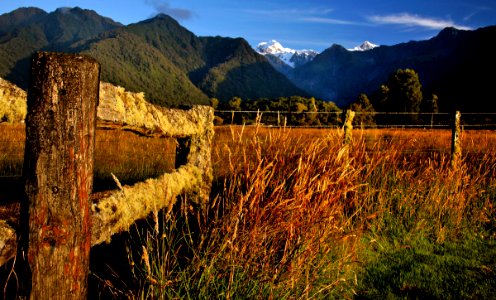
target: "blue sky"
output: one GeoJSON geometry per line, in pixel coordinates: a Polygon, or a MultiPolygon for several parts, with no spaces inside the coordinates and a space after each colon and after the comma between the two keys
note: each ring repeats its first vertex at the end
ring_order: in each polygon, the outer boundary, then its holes
{"type": "Polygon", "coordinates": [[[124,24],[134,23],[151,17],[160,12],[168,14],[176,19],[185,27],[199,36],[211,36],[215,35],[245,38],[253,47],[262,41],[277,40],[287,47],[298,49],[312,49],[321,51],[333,44],[339,44],[349,49],[367,40],[373,43],[383,45],[391,45],[412,40],[424,40],[436,35],[443,27],[452,26],[461,29],[473,29],[496,24],[496,0],[490,0],[326,0],[271,0],[267,1],[255,0],[239,1],[235,0],[103,0],[0,0],[0,15],[22,6],[35,6],[50,12],[59,7],[79,7],[93,10],[102,15],[124,24]]]}

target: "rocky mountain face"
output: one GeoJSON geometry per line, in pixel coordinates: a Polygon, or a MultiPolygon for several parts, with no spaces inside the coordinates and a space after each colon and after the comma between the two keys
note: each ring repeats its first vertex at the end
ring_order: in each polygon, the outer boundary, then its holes
{"type": "Polygon", "coordinates": [[[350,51],[366,51],[371,50],[377,47],[379,47],[379,45],[374,44],[368,41],[364,41],[362,44],[351,49],[347,49],[350,51]]]}
{"type": "Polygon", "coordinates": [[[283,47],[280,43],[275,40],[268,42],[263,42],[259,43],[256,49],[260,54],[264,55],[270,59],[278,59],[283,62],[290,67],[293,68],[300,66],[314,59],[319,53],[313,50],[296,50],[289,48],[283,47]]]}
{"type": "Polygon", "coordinates": [[[283,47],[280,43],[275,40],[268,42],[262,42],[257,45],[256,51],[267,58],[267,59],[271,64],[274,68],[283,74],[288,75],[293,68],[301,66],[309,62],[315,58],[319,53],[313,50],[297,50],[289,48],[283,47]]]}
{"type": "Polygon", "coordinates": [[[30,56],[36,51],[41,50],[84,53],[96,58],[102,65],[101,79],[135,92],[143,91],[152,103],[168,106],[176,106],[196,104],[207,104],[210,97],[216,97],[225,102],[236,95],[248,99],[276,97],[307,94],[274,69],[265,58],[254,51],[245,40],[216,37],[198,37],[183,27],[178,22],[166,15],[159,15],[151,19],[125,26],[97,14],[93,11],[76,8],[62,8],[50,13],[34,8],[24,8],[0,16],[0,24],[6,24],[0,32],[0,76],[5,78],[24,88],[27,86],[30,56]]]}

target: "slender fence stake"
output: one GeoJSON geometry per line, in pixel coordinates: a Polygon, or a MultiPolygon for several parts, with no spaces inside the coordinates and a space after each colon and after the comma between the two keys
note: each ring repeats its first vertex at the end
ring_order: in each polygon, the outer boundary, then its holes
{"type": "Polygon", "coordinates": [[[453,122],[452,127],[452,133],[451,154],[451,167],[454,168],[458,167],[460,163],[461,159],[461,149],[460,140],[461,130],[460,121],[461,115],[460,111],[456,111],[455,113],[453,122]]]}
{"type": "Polygon", "coordinates": [[[25,179],[26,200],[22,203],[22,221],[29,220],[29,224],[21,224],[23,231],[19,252],[27,258],[31,280],[25,286],[31,289],[30,299],[87,299],[87,278],[89,271],[89,256],[91,244],[91,220],[89,196],[92,190],[96,119],[96,111],[99,94],[99,82],[100,66],[94,59],[81,55],[41,52],[33,55],[32,60],[28,98],[28,114],[26,120],[26,144],[23,175],[25,179]]]}
{"type": "Polygon", "coordinates": [[[351,110],[347,110],[346,112],[346,116],[344,124],[344,139],[343,141],[344,145],[348,145],[351,143],[352,139],[353,121],[355,114],[355,112],[351,110]]]}

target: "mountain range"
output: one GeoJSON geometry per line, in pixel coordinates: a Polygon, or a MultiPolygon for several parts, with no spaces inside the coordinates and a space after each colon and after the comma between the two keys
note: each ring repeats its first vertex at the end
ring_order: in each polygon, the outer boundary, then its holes
{"type": "Polygon", "coordinates": [[[163,14],[141,22],[125,26],[93,11],[77,8],[61,8],[49,13],[37,8],[21,8],[0,16],[0,76],[23,88],[27,87],[30,58],[35,51],[58,51],[89,54],[102,64],[101,79],[134,92],[143,92],[152,103],[167,106],[176,106],[209,103],[209,98],[217,98],[222,101],[227,101],[236,96],[244,99],[275,98],[297,95],[306,97],[311,96],[332,101],[343,107],[349,105],[361,93],[373,94],[396,69],[411,68],[418,72],[425,94],[437,94],[441,111],[457,108],[467,111],[496,111],[496,102],[491,98],[493,94],[492,85],[495,80],[496,57],[491,43],[496,37],[496,25],[469,31],[446,28],[433,38],[422,41],[412,41],[391,46],[378,46],[368,43],[352,49],[346,49],[339,45],[333,45],[320,53],[310,50],[295,50],[286,48],[275,41],[259,44],[255,50],[243,38],[199,37],[180,25],[177,21],[163,14]]]}
{"type": "Polygon", "coordinates": [[[364,41],[362,44],[351,49],[347,49],[350,51],[366,51],[371,50],[375,48],[379,47],[379,45],[374,44],[368,41],[364,41]]]}
{"type": "Polygon", "coordinates": [[[293,68],[298,67],[314,59],[319,53],[313,50],[297,50],[283,47],[280,43],[275,40],[268,42],[260,42],[256,48],[257,52],[265,56],[271,62],[273,66],[277,69],[282,65],[283,67],[279,70],[284,72],[288,67],[293,68]]]}
{"type": "Polygon", "coordinates": [[[77,8],[61,8],[49,13],[37,8],[21,8],[0,17],[0,76],[23,88],[27,88],[30,58],[35,51],[57,51],[87,54],[97,59],[102,65],[101,79],[135,92],[143,91],[152,103],[167,106],[176,106],[196,104],[208,104],[211,96],[225,102],[235,96],[252,99],[308,94],[294,85],[282,74],[276,71],[263,56],[255,52],[243,38],[198,37],[180,25],[177,21],[166,15],[160,14],[153,18],[137,23],[125,26],[101,16],[92,10],[88,10],[77,8]]]}
{"type": "Polygon", "coordinates": [[[447,28],[431,39],[422,41],[412,41],[392,46],[380,46],[367,51],[349,51],[339,45],[334,45],[319,54],[310,62],[292,70],[288,76],[297,85],[316,97],[335,100],[336,104],[343,106],[353,101],[361,93],[373,94],[387,80],[390,75],[398,69],[410,68],[418,73],[425,94],[436,94],[439,100],[438,104],[442,111],[448,111],[456,108],[466,111],[496,111],[496,103],[492,86],[496,78],[494,71],[496,67],[496,56],[490,42],[496,39],[496,26],[490,26],[471,31],[447,28]]]}
{"type": "MultiPolygon", "coordinates": [[[[318,51],[305,49],[301,50],[296,50],[282,46],[282,44],[275,40],[271,40],[270,42],[262,42],[258,44],[256,48],[257,52],[265,56],[273,65],[277,69],[284,71],[289,70],[289,68],[294,68],[299,67],[313,60],[319,53],[318,51]],[[280,68],[281,64],[285,67],[280,68]]],[[[368,41],[366,41],[348,51],[367,51],[379,46],[368,41]]]]}

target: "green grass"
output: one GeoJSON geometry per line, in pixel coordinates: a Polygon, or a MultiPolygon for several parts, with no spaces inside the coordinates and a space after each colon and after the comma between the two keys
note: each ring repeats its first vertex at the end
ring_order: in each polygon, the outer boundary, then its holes
{"type": "Polygon", "coordinates": [[[409,231],[408,242],[387,237],[380,237],[373,239],[366,237],[362,241],[366,246],[365,250],[366,256],[358,284],[356,298],[363,299],[494,299],[496,295],[496,242],[494,237],[489,237],[482,234],[475,235],[471,232],[453,241],[437,243],[421,234],[414,235],[409,231]]]}

